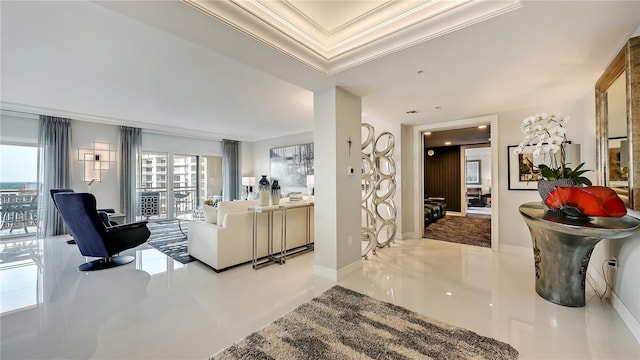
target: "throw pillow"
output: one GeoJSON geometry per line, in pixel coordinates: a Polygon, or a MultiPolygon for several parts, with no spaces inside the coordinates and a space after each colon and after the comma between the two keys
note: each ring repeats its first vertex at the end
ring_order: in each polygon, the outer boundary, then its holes
{"type": "Polygon", "coordinates": [[[217,224],[217,221],[218,211],[217,207],[207,205],[203,205],[203,212],[205,221],[212,224],[217,224]]]}

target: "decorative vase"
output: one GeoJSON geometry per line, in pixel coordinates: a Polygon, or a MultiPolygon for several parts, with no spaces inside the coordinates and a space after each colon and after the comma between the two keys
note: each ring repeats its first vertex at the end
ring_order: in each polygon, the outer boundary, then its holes
{"type": "Polygon", "coordinates": [[[270,193],[270,183],[268,179],[267,180],[267,175],[261,175],[262,178],[260,179],[259,184],[259,193],[260,205],[263,206],[267,206],[269,205],[270,193]]]}
{"type": "Polygon", "coordinates": [[[278,185],[278,180],[274,180],[272,181],[271,190],[271,204],[274,205],[278,205],[280,201],[281,195],[281,188],[279,184],[278,185]]]}
{"type": "Polygon", "coordinates": [[[550,192],[553,191],[556,186],[571,187],[579,187],[580,185],[570,178],[563,178],[555,180],[548,181],[550,180],[542,180],[538,181],[538,192],[544,204],[544,202],[550,192]]]}

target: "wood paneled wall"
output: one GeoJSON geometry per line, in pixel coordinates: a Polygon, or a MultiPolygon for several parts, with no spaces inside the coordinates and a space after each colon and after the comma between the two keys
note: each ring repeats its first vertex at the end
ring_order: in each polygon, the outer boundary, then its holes
{"type": "Polygon", "coordinates": [[[425,148],[424,157],[424,162],[425,180],[424,189],[425,197],[444,197],[448,210],[457,211],[461,211],[461,150],[460,146],[449,146],[445,147],[441,147],[425,148]],[[427,154],[430,149],[435,153],[431,156],[427,154]]]}

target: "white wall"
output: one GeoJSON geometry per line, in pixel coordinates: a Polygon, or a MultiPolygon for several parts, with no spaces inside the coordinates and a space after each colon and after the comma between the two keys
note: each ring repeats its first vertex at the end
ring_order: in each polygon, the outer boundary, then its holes
{"type": "MultiPolygon", "coordinates": [[[[613,289],[614,293],[613,304],[614,306],[634,335],[637,341],[640,342],[640,288],[637,281],[640,277],[640,235],[637,234],[624,240],[608,240],[603,243],[604,247],[610,247],[612,255],[618,259],[618,269],[611,271],[614,281],[613,289]]],[[[640,219],[640,211],[631,211],[631,215],[640,219]]],[[[603,262],[592,262],[593,266],[597,265],[603,262]]]]}
{"type": "MultiPolygon", "coordinates": [[[[500,188],[495,190],[500,191],[500,198],[498,206],[500,217],[500,224],[499,233],[501,250],[503,246],[511,247],[532,248],[529,232],[517,208],[523,203],[542,200],[536,191],[516,190],[508,190],[508,161],[507,146],[519,144],[524,136],[520,129],[521,122],[525,117],[543,112],[553,113],[558,112],[572,117],[566,126],[568,140],[581,144],[581,160],[585,162],[585,169],[595,169],[595,156],[586,156],[588,149],[595,149],[595,130],[593,114],[589,114],[584,107],[583,99],[574,102],[550,105],[499,113],[498,141],[500,150],[499,161],[495,166],[499,166],[500,188]]],[[[593,180],[595,175],[594,171],[584,174],[593,180]]]]}
{"type": "Polygon", "coordinates": [[[197,155],[222,156],[222,141],[197,139],[186,137],[170,135],[160,134],[143,130],[142,133],[142,147],[144,151],[152,151],[163,152],[186,155],[197,155]]]}
{"type": "Polygon", "coordinates": [[[241,149],[241,173],[243,177],[255,176],[254,167],[254,159],[253,142],[242,142],[240,147],[241,149]]]}
{"type": "Polygon", "coordinates": [[[414,127],[402,125],[400,135],[400,142],[402,145],[400,149],[401,159],[400,163],[404,164],[399,172],[401,176],[400,186],[398,188],[401,198],[401,206],[397,206],[400,213],[402,234],[402,239],[417,238],[421,237],[421,232],[415,233],[414,218],[412,215],[414,211],[416,198],[413,191],[415,181],[420,181],[421,175],[416,173],[416,171],[411,164],[413,164],[414,134],[414,127]]]}
{"type": "MultiPolygon", "coordinates": [[[[256,177],[256,184],[261,175],[268,175],[269,180],[271,178],[270,163],[270,149],[280,147],[310,143],[314,143],[314,135],[313,131],[301,133],[248,143],[247,149],[252,152],[252,159],[245,163],[243,159],[242,171],[243,176],[252,176],[256,177]],[[251,163],[252,167],[249,166],[251,163]]],[[[306,187],[298,189],[283,189],[283,193],[294,191],[307,192],[306,187]]],[[[244,143],[243,145],[243,152],[244,154],[244,143]]]]}
{"type": "Polygon", "coordinates": [[[39,121],[37,115],[1,110],[0,113],[0,141],[4,144],[27,145],[37,145],[38,141],[38,135],[39,121]]]}
{"type": "Polygon", "coordinates": [[[361,231],[360,190],[361,178],[358,172],[348,174],[347,168],[358,169],[361,165],[361,158],[358,144],[361,142],[361,102],[360,98],[338,87],[314,92],[314,119],[315,183],[316,187],[315,202],[315,223],[323,225],[314,227],[316,243],[314,253],[315,262],[314,274],[329,278],[336,282],[353,271],[361,270],[361,231]]]}

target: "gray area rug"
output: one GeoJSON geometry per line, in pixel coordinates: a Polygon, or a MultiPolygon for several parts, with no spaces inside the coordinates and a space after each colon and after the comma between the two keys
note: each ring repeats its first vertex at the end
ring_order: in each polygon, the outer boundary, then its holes
{"type": "Polygon", "coordinates": [[[189,255],[187,247],[188,221],[181,221],[179,224],[177,220],[167,220],[169,221],[151,222],[147,224],[151,234],[147,242],[150,245],[168,256],[181,263],[185,264],[195,260],[196,259],[189,255]],[[181,226],[182,231],[179,230],[181,226]]]}
{"type": "Polygon", "coordinates": [[[334,286],[320,296],[304,304],[258,331],[246,337],[230,347],[211,357],[213,359],[395,359],[516,359],[519,353],[508,344],[487,337],[481,336],[471,331],[444,324],[396,305],[376,300],[367,296],[339,286],[334,286]]]}

